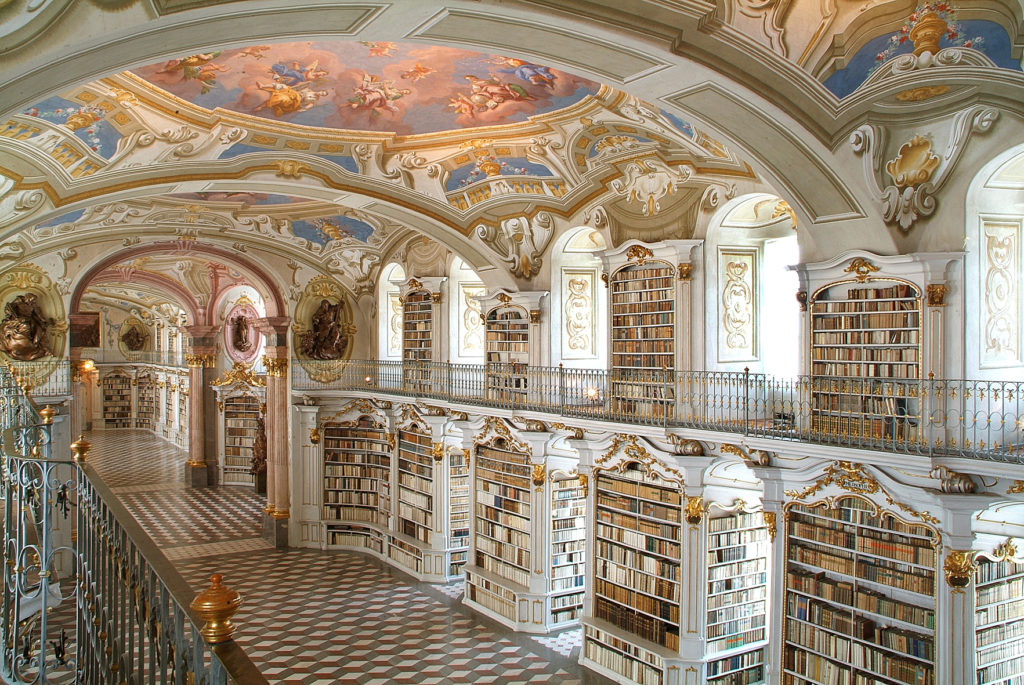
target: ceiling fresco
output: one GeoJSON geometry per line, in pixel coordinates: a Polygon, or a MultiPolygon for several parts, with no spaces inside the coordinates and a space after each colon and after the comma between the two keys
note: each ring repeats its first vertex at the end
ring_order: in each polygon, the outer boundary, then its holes
{"type": "Polygon", "coordinates": [[[253,46],[189,55],[132,70],[135,75],[179,97],[209,109],[220,108],[279,121],[341,129],[418,134],[470,127],[524,122],[531,116],[563,108],[599,91],[601,85],[549,67],[509,57],[440,46],[386,42],[310,41],[253,46]]]}

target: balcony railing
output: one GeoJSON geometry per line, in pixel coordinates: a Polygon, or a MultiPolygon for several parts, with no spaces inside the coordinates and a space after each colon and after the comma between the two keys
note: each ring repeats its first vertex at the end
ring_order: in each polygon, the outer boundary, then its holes
{"type": "Polygon", "coordinates": [[[88,464],[52,455],[50,413],[40,416],[10,373],[0,369],[0,428],[4,437],[0,484],[4,521],[4,565],[0,601],[0,680],[5,683],[156,683],[263,684],[268,683],[234,640],[209,645],[200,633],[203,623],[190,606],[194,592],[88,464]]]}
{"type": "Polygon", "coordinates": [[[1024,462],[1024,382],[979,380],[816,377],[802,376],[790,380],[749,372],[614,371],[497,364],[484,365],[363,360],[339,361],[294,361],[292,387],[298,391],[334,390],[360,391],[519,411],[530,411],[625,424],[683,428],[903,453],[1024,462]]]}

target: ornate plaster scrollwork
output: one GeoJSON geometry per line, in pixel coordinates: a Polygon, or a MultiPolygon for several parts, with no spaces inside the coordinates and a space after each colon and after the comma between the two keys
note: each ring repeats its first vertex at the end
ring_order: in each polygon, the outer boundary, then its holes
{"type": "Polygon", "coordinates": [[[383,178],[399,181],[407,188],[414,188],[414,180],[413,171],[424,170],[428,178],[434,179],[442,177],[442,168],[437,163],[431,163],[424,157],[413,151],[396,155],[388,166],[382,172],[383,178]]]}
{"type": "Polygon", "coordinates": [[[660,200],[675,191],[676,187],[691,177],[689,168],[674,169],[659,160],[649,158],[629,163],[623,171],[623,178],[611,181],[611,188],[618,194],[624,196],[631,202],[641,203],[641,211],[644,216],[654,216],[661,210],[660,200]]]}
{"type": "Polygon", "coordinates": [[[15,223],[42,206],[45,200],[45,193],[40,190],[27,190],[15,191],[15,181],[0,175],[0,223],[0,227],[15,223]]]}
{"type": "Polygon", "coordinates": [[[147,132],[140,135],[136,140],[138,146],[145,147],[150,145],[157,141],[163,142],[172,147],[158,157],[158,161],[174,160],[189,157],[198,153],[202,146],[193,142],[201,136],[199,132],[186,125],[182,125],[176,129],[166,129],[158,133],[147,132]]]}
{"type": "Polygon", "coordinates": [[[934,467],[929,475],[933,478],[940,480],[940,490],[945,493],[960,493],[962,494],[973,493],[977,491],[977,484],[967,475],[953,471],[942,465],[934,467]]]}
{"type": "Polygon", "coordinates": [[[502,260],[509,264],[513,274],[520,278],[529,279],[538,273],[542,264],[541,257],[553,234],[554,220],[548,212],[539,212],[532,221],[523,216],[502,220],[500,227],[480,224],[475,232],[502,260]]]}
{"type": "Polygon", "coordinates": [[[657,115],[653,107],[638,98],[632,97],[628,97],[618,108],[619,114],[633,122],[640,123],[646,123],[648,119],[656,119],[657,115]]]}
{"type": "Polygon", "coordinates": [[[699,205],[706,211],[712,211],[725,201],[730,200],[736,195],[736,184],[709,185],[704,192],[699,205]]]}
{"type": "Polygon", "coordinates": [[[960,66],[967,66],[997,68],[996,64],[982,52],[973,49],[958,47],[947,47],[934,54],[928,53],[919,56],[912,53],[900,55],[888,61],[873,72],[869,78],[864,81],[861,88],[887,80],[894,76],[918,70],[937,67],[960,66]]]}
{"type": "Polygon", "coordinates": [[[883,216],[886,222],[898,225],[903,232],[908,232],[919,218],[932,215],[937,207],[936,195],[954,170],[971,136],[976,133],[983,134],[989,132],[999,115],[998,109],[977,105],[958,113],[952,120],[946,148],[940,155],[932,151],[932,141],[918,134],[901,145],[896,156],[885,164],[885,171],[893,182],[882,188],[878,177],[882,170],[885,132],[882,128],[869,125],[861,126],[850,135],[849,142],[855,154],[862,156],[866,180],[879,199],[883,216]]]}

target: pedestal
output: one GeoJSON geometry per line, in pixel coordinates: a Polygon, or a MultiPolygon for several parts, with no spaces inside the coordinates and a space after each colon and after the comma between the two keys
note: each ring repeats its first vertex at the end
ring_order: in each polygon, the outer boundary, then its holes
{"type": "Polygon", "coordinates": [[[208,486],[209,480],[209,475],[206,463],[198,463],[186,462],[185,467],[185,475],[184,473],[186,487],[193,488],[204,488],[208,486]]]}
{"type": "Polygon", "coordinates": [[[279,549],[288,547],[288,518],[276,518],[270,514],[264,513],[263,518],[263,538],[279,549]]]}

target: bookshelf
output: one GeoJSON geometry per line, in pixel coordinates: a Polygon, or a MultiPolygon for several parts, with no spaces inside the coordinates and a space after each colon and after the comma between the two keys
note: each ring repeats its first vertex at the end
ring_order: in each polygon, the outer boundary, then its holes
{"type": "Polygon", "coordinates": [[[665,682],[665,656],[678,654],[681,592],[682,534],[682,493],[678,484],[668,482],[637,461],[627,461],[615,470],[599,470],[595,473],[594,536],[591,613],[585,620],[583,657],[581,663],[621,681],[624,677],[635,682],[658,684],[665,682]]]}
{"type": "Polygon", "coordinates": [[[556,477],[552,479],[551,506],[551,572],[549,580],[550,602],[550,625],[554,628],[577,623],[582,614],[584,595],[586,527],[586,496],[578,477],[566,474],[566,477],[556,477]]]}
{"type": "Polygon", "coordinates": [[[432,360],[433,306],[431,295],[427,290],[416,290],[406,294],[403,309],[403,383],[414,388],[425,386],[429,382],[430,376],[429,364],[432,360]]]}
{"type": "Polygon", "coordinates": [[[430,429],[414,422],[398,430],[397,491],[397,516],[395,529],[400,533],[426,546],[431,545],[434,520],[434,464],[432,458],[432,433],[430,429]]]}
{"type": "Polygon", "coordinates": [[[838,683],[907,683],[929,685],[935,683],[935,635],[937,535],[930,527],[905,522],[863,498],[850,495],[828,503],[787,505],[787,551],[782,684],[787,685],[838,683]]]}
{"type": "Polygon", "coordinates": [[[527,390],[527,371],[530,360],[529,323],[526,310],[517,306],[500,306],[490,310],[486,317],[486,379],[487,397],[511,404],[525,403],[527,390]]]}
{"type": "Polygon", "coordinates": [[[1024,563],[1017,563],[1009,558],[996,560],[980,557],[975,575],[975,618],[974,623],[976,647],[975,662],[977,685],[1015,685],[1024,682],[1024,563]]]}
{"type": "Polygon", "coordinates": [[[190,426],[189,415],[189,406],[188,402],[190,386],[190,382],[188,378],[183,376],[178,378],[178,388],[177,395],[178,403],[177,407],[178,415],[178,431],[176,432],[175,439],[176,444],[184,449],[188,447],[188,431],[190,426]]]}
{"type": "Polygon", "coordinates": [[[174,376],[168,376],[164,383],[163,391],[165,415],[163,429],[163,437],[169,440],[173,439],[174,431],[177,426],[175,420],[177,411],[177,407],[174,402],[173,393],[174,376]]]}
{"type": "Polygon", "coordinates": [[[155,402],[155,386],[153,376],[147,373],[139,376],[137,382],[137,401],[135,421],[135,428],[153,430],[155,426],[156,411],[155,402]]]}
{"type": "Polygon", "coordinates": [[[450,557],[448,573],[450,577],[461,576],[463,567],[467,562],[470,530],[470,505],[468,452],[457,449],[449,451],[449,541],[450,557]]]}
{"type": "Polygon", "coordinates": [[[769,590],[769,574],[768,563],[772,547],[761,512],[730,511],[713,504],[708,511],[706,626],[707,684],[712,685],[749,685],[767,682],[765,668],[769,590]]]}
{"type": "Polygon", "coordinates": [[[610,345],[611,361],[610,396],[615,410],[630,417],[655,419],[665,416],[674,401],[674,392],[676,301],[675,269],[668,262],[646,260],[638,263],[629,263],[612,272],[609,280],[610,294],[611,341],[610,345]]]}
{"type": "Polygon", "coordinates": [[[383,554],[383,535],[371,528],[341,524],[369,523],[378,525],[386,531],[390,523],[391,501],[391,450],[384,425],[364,415],[350,422],[327,422],[322,426],[324,479],[322,520],[326,522],[328,545],[367,547],[383,554]]]}
{"type": "Polygon", "coordinates": [[[105,376],[102,381],[104,427],[108,429],[115,428],[132,428],[132,391],[130,378],[125,374],[115,371],[105,376]]]}
{"type": "Polygon", "coordinates": [[[849,280],[825,286],[815,293],[810,308],[810,359],[812,379],[812,407],[811,428],[814,432],[839,434],[872,439],[907,440],[921,424],[917,382],[921,375],[922,336],[921,293],[912,283],[891,279],[873,279],[869,285],[849,280]]]}
{"type": "Polygon", "coordinates": [[[225,485],[238,484],[253,485],[254,479],[250,472],[252,466],[253,446],[257,436],[260,411],[259,399],[250,395],[239,395],[225,398],[224,403],[224,455],[222,481],[225,485]]]}

